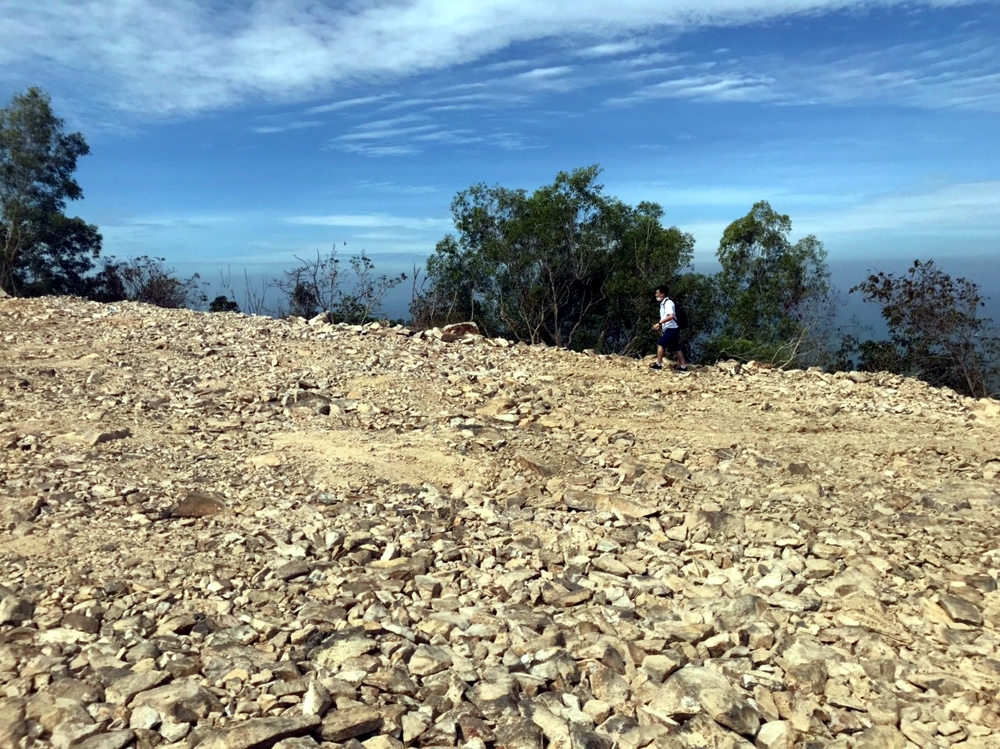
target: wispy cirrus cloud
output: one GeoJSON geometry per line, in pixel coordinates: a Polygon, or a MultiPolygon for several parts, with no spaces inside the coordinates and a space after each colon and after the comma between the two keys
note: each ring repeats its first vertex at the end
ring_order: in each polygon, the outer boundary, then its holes
{"type": "Polygon", "coordinates": [[[720,102],[769,102],[786,105],[846,105],[875,103],[933,110],[957,109],[996,112],[1000,110],[1000,44],[976,39],[946,39],[932,47],[927,44],[904,44],[874,51],[831,50],[804,55],[794,63],[778,55],[750,56],[695,62],[680,60],[667,67],[638,68],[625,79],[663,79],[654,83],[645,83],[626,93],[608,98],[606,103],[615,105],[640,103],[660,99],[683,99],[720,102]]]}
{"type": "Polygon", "coordinates": [[[633,39],[619,41],[607,42],[574,50],[570,53],[578,57],[595,58],[612,57],[631,53],[643,48],[644,44],[638,40],[633,39]]]}
{"type": "Polygon", "coordinates": [[[920,186],[894,192],[868,196],[846,207],[803,215],[799,221],[821,236],[881,231],[931,233],[952,238],[970,235],[996,236],[997,218],[1000,214],[1000,180],[987,180],[976,182],[953,183],[920,186]]]}
{"type": "Polygon", "coordinates": [[[371,157],[381,157],[406,156],[420,153],[422,149],[409,145],[382,145],[363,143],[343,143],[338,146],[339,150],[350,153],[371,157]]]}
{"type": "Polygon", "coordinates": [[[259,134],[273,134],[318,127],[324,123],[314,120],[308,121],[296,120],[279,124],[261,125],[251,128],[252,131],[259,134]]]}
{"type": "Polygon", "coordinates": [[[514,90],[509,90],[509,79],[476,82],[475,87],[483,90],[474,93],[456,94],[446,94],[423,97],[412,97],[395,101],[385,107],[385,111],[416,109],[426,112],[484,109],[500,109],[529,104],[532,100],[528,94],[514,90]]]}
{"type": "MultiPolygon", "coordinates": [[[[451,0],[401,0],[383,3],[366,0],[346,6],[298,0],[275,3],[200,4],[185,0],[46,0],[6,0],[0,34],[0,84],[19,87],[26,78],[65,82],[60,95],[90,115],[96,110],[133,120],[187,117],[255,101],[294,102],[325,96],[343,86],[397,80],[483,59],[512,45],[547,40],[580,39],[600,58],[602,44],[613,45],[632,34],[669,30],[673,34],[709,26],[729,26],[802,15],[872,7],[866,0],[672,0],[620,0],[611,15],[603,2],[572,0],[485,0],[475,3],[456,3],[451,0]],[[77,91],[86,91],[87,101],[77,98],[77,91]]],[[[958,0],[921,0],[920,6],[953,6],[958,0]]],[[[909,0],[880,0],[878,6],[913,5],[909,0]]]]}
{"type": "Polygon", "coordinates": [[[329,141],[327,148],[374,157],[411,155],[421,150],[408,141],[419,134],[434,130],[436,126],[426,121],[425,116],[414,114],[397,117],[370,121],[359,124],[351,130],[329,141]]]}
{"type": "Polygon", "coordinates": [[[501,83],[509,87],[538,91],[563,92],[585,87],[591,82],[576,77],[576,67],[565,65],[538,67],[515,75],[501,83]]]}
{"type": "Polygon", "coordinates": [[[774,80],[765,76],[750,76],[734,73],[729,75],[702,75],[678,77],[645,87],[624,97],[614,97],[607,101],[612,104],[628,104],[652,99],[677,98],[706,101],[727,102],[772,101],[780,97],[774,92],[774,80]]]}
{"type": "Polygon", "coordinates": [[[282,221],[287,224],[302,226],[327,226],[347,228],[376,229],[397,229],[438,231],[450,229],[454,223],[448,218],[437,218],[396,216],[379,213],[362,214],[301,215],[284,218],[282,221]]]}
{"type": "Polygon", "coordinates": [[[326,148],[372,157],[409,156],[434,148],[472,146],[482,146],[517,151],[542,147],[529,136],[495,127],[487,128],[467,126],[463,127],[432,117],[431,113],[437,114],[438,107],[427,107],[425,113],[414,113],[392,118],[368,121],[357,124],[348,131],[330,140],[326,148]]]}
{"type": "Polygon", "coordinates": [[[551,67],[537,68],[521,73],[516,76],[517,80],[540,81],[544,81],[565,76],[573,70],[572,66],[553,66],[551,67]]]}
{"type": "Polygon", "coordinates": [[[305,110],[305,114],[320,114],[334,112],[338,112],[347,109],[369,105],[394,98],[392,94],[380,94],[367,96],[351,98],[332,102],[327,104],[314,106],[305,110]]]}
{"type": "Polygon", "coordinates": [[[415,135],[436,128],[431,123],[419,125],[387,127],[375,129],[362,129],[339,136],[336,141],[341,143],[346,142],[358,141],[381,140],[415,135]]]}
{"type": "Polygon", "coordinates": [[[400,194],[414,195],[425,194],[430,194],[438,192],[440,188],[429,185],[402,185],[395,182],[385,181],[363,181],[356,184],[358,188],[400,194]]]}
{"type": "Polygon", "coordinates": [[[239,220],[239,216],[227,214],[194,214],[190,215],[167,216],[161,215],[129,216],[118,218],[113,218],[102,223],[102,229],[106,227],[156,229],[201,228],[216,226],[233,223],[239,220]]]}

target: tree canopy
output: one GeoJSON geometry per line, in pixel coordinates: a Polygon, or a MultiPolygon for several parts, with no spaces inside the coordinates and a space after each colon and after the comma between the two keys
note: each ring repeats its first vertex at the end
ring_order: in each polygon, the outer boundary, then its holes
{"type": "Polygon", "coordinates": [[[717,279],[718,327],[710,347],[712,356],[767,360],[776,363],[789,363],[803,357],[803,347],[824,321],[830,319],[830,286],[825,251],[821,242],[811,234],[792,244],[789,238],[793,223],[788,216],[776,212],[766,200],[755,203],[748,214],[729,224],[722,236],[717,254],[721,269],[717,279]]]}
{"type": "Polygon", "coordinates": [[[650,309],[651,289],[690,263],[693,239],[676,229],[665,229],[660,223],[662,208],[649,202],[634,208],[604,194],[598,165],[558,173],[552,184],[529,191],[479,184],[459,193],[451,205],[457,233],[441,239],[427,265],[427,288],[415,299],[411,310],[418,324],[437,324],[472,319],[492,335],[576,348],[609,346],[632,350],[650,309]]]}
{"type": "Polygon", "coordinates": [[[12,294],[83,293],[86,273],[93,269],[93,259],[99,255],[102,238],[96,227],[64,213],[68,201],[80,199],[83,192],[74,177],[78,158],[89,153],[89,147],[80,133],[64,133],[64,121],[54,115],[48,95],[33,86],[12,98],[8,106],[0,110],[0,287],[12,294]]]}

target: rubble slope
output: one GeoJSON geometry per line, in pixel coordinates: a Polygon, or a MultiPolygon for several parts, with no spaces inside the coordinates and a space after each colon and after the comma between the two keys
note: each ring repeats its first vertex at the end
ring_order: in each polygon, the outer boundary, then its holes
{"type": "Polygon", "coordinates": [[[372,749],[443,746],[576,749],[699,747],[1000,747],[1000,533],[1000,403],[970,400],[901,376],[778,370],[730,363],[679,373],[649,371],[645,363],[455,334],[250,317],[50,298],[0,300],[0,747],[346,747],[372,749]]]}

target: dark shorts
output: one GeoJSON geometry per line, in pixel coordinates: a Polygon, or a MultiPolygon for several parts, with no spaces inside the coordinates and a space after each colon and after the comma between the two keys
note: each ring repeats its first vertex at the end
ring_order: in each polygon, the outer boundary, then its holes
{"type": "Polygon", "coordinates": [[[663,347],[668,353],[675,353],[680,350],[680,332],[678,328],[667,328],[662,331],[662,334],[656,345],[663,347]]]}

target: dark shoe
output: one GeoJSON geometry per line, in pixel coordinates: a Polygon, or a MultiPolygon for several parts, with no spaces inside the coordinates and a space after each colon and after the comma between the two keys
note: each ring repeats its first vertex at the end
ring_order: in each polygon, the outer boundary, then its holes
{"type": "Polygon", "coordinates": [[[662,370],[662,365],[658,363],[654,363],[650,365],[650,368],[654,370],[662,370]]]}
{"type": "Polygon", "coordinates": [[[688,367],[685,365],[681,366],[674,366],[673,368],[675,371],[686,372],[688,371],[688,367]]]}

